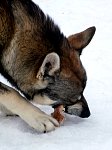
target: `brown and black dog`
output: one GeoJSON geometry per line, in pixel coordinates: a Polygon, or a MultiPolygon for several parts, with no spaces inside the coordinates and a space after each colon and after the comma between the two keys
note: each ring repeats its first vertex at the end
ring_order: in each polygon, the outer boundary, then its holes
{"type": "Polygon", "coordinates": [[[84,68],[80,60],[80,56],[83,48],[87,46],[91,40],[95,32],[95,27],[91,27],[80,33],[75,34],[70,36],[66,38],[59,28],[52,20],[49,16],[44,14],[40,8],[30,0],[1,0],[0,3],[0,73],[16,88],[25,96],[23,98],[17,91],[12,88],[7,86],[0,82],[0,108],[7,114],[17,114],[26,122],[32,127],[41,132],[45,132],[50,131],[55,129],[55,126],[58,126],[58,122],[53,118],[43,112],[32,104],[31,101],[36,103],[43,104],[51,105],[53,107],[57,107],[57,105],[63,104],[65,108],[66,113],[73,114],[82,117],[89,117],[90,113],[87,103],[83,95],[83,92],[86,85],[87,76],[84,68]]]}

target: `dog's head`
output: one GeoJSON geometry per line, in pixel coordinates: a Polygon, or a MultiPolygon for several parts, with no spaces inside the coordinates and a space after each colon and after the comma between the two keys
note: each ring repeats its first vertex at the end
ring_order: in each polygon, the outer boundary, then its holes
{"type": "Polygon", "coordinates": [[[38,81],[38,87],[40,87],[41,96],[42,95],[46,95],[50,99],[54,101],[53,104],[54,107],[59,104],[63,104],[65,108],[65,111],[70,114],[74,114],[81,117],[89,117],[90,113],[88,105],[83,95],[83,92],[85,88],[87,79],[86,72],[81,62],[80,57],[81,54],[83,49],[84,48],[88,45],[92,38],[95,32],[95,27],[90,27],[84,31],[68,37],[69,38],[66,38],[61,47],[62,53],[60,56],[56,53],[54,52],[47,55],[44,60],[41,66],[37,75],[38,81]]]}

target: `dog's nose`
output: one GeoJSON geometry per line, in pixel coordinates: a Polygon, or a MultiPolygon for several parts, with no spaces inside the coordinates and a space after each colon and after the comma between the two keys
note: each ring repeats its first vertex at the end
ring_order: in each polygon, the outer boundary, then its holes
{"type": "Polygon", "coordinates": [[[88,106],[87,107],[83,107],[82,110],[82,111],[79,117],[84,118],[88,118],[90,115],[91,114],[88,106]]]}

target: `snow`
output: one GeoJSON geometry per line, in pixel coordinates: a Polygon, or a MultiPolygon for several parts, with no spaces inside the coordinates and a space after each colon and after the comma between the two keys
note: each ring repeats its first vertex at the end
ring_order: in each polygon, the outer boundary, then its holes
{"type": "MultiPolygon", "coordinates": [[[[43,149],[50,150],[85,150],[107,150],[111,149],[112,145],[112,115],[111,117],[112,109],[112,72],[112,46],[111,42],[112,30],[112,0],[92,0],[94,1],[86,0],[54,0],[33,0],[41,7],[43,11],[51,16],[60,27],[63,32],[67,36],[74,33],[79,32],[91,26],[96,26],[96,33],[93,39],[90,44],[83,52],[81,57],[83,64],[87,70],[88,80],[87,86],[84,94],[89,104],[91,112],[91,116],[87,119],[82,119],[74,116],[66,115],[66,119],[65,123],[54,131],[46,134],[40,134],[35,131],[31,128],[22,120],[18,117],[8,117],[0,116],[0,150],[45,150],[43,149]]],[[[40,106],[45,111],[49,114],[53,111],[49,106],[44,107],[40,106]]],[[[6,83],[3,77],[0,77],[0,81],[6,83]]]]}

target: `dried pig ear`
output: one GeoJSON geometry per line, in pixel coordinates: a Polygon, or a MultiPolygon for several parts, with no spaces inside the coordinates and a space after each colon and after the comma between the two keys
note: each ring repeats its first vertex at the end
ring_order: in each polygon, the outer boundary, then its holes
{"type": "Polygon", "coordinates": [[[63,105],[61,105],[55,108],[53,114],[52,112],[51,116],[56,119],[59,123],[59,124],[63,124],[65,119],[64,112],[63,113],[64,109],[63,105]]]}

